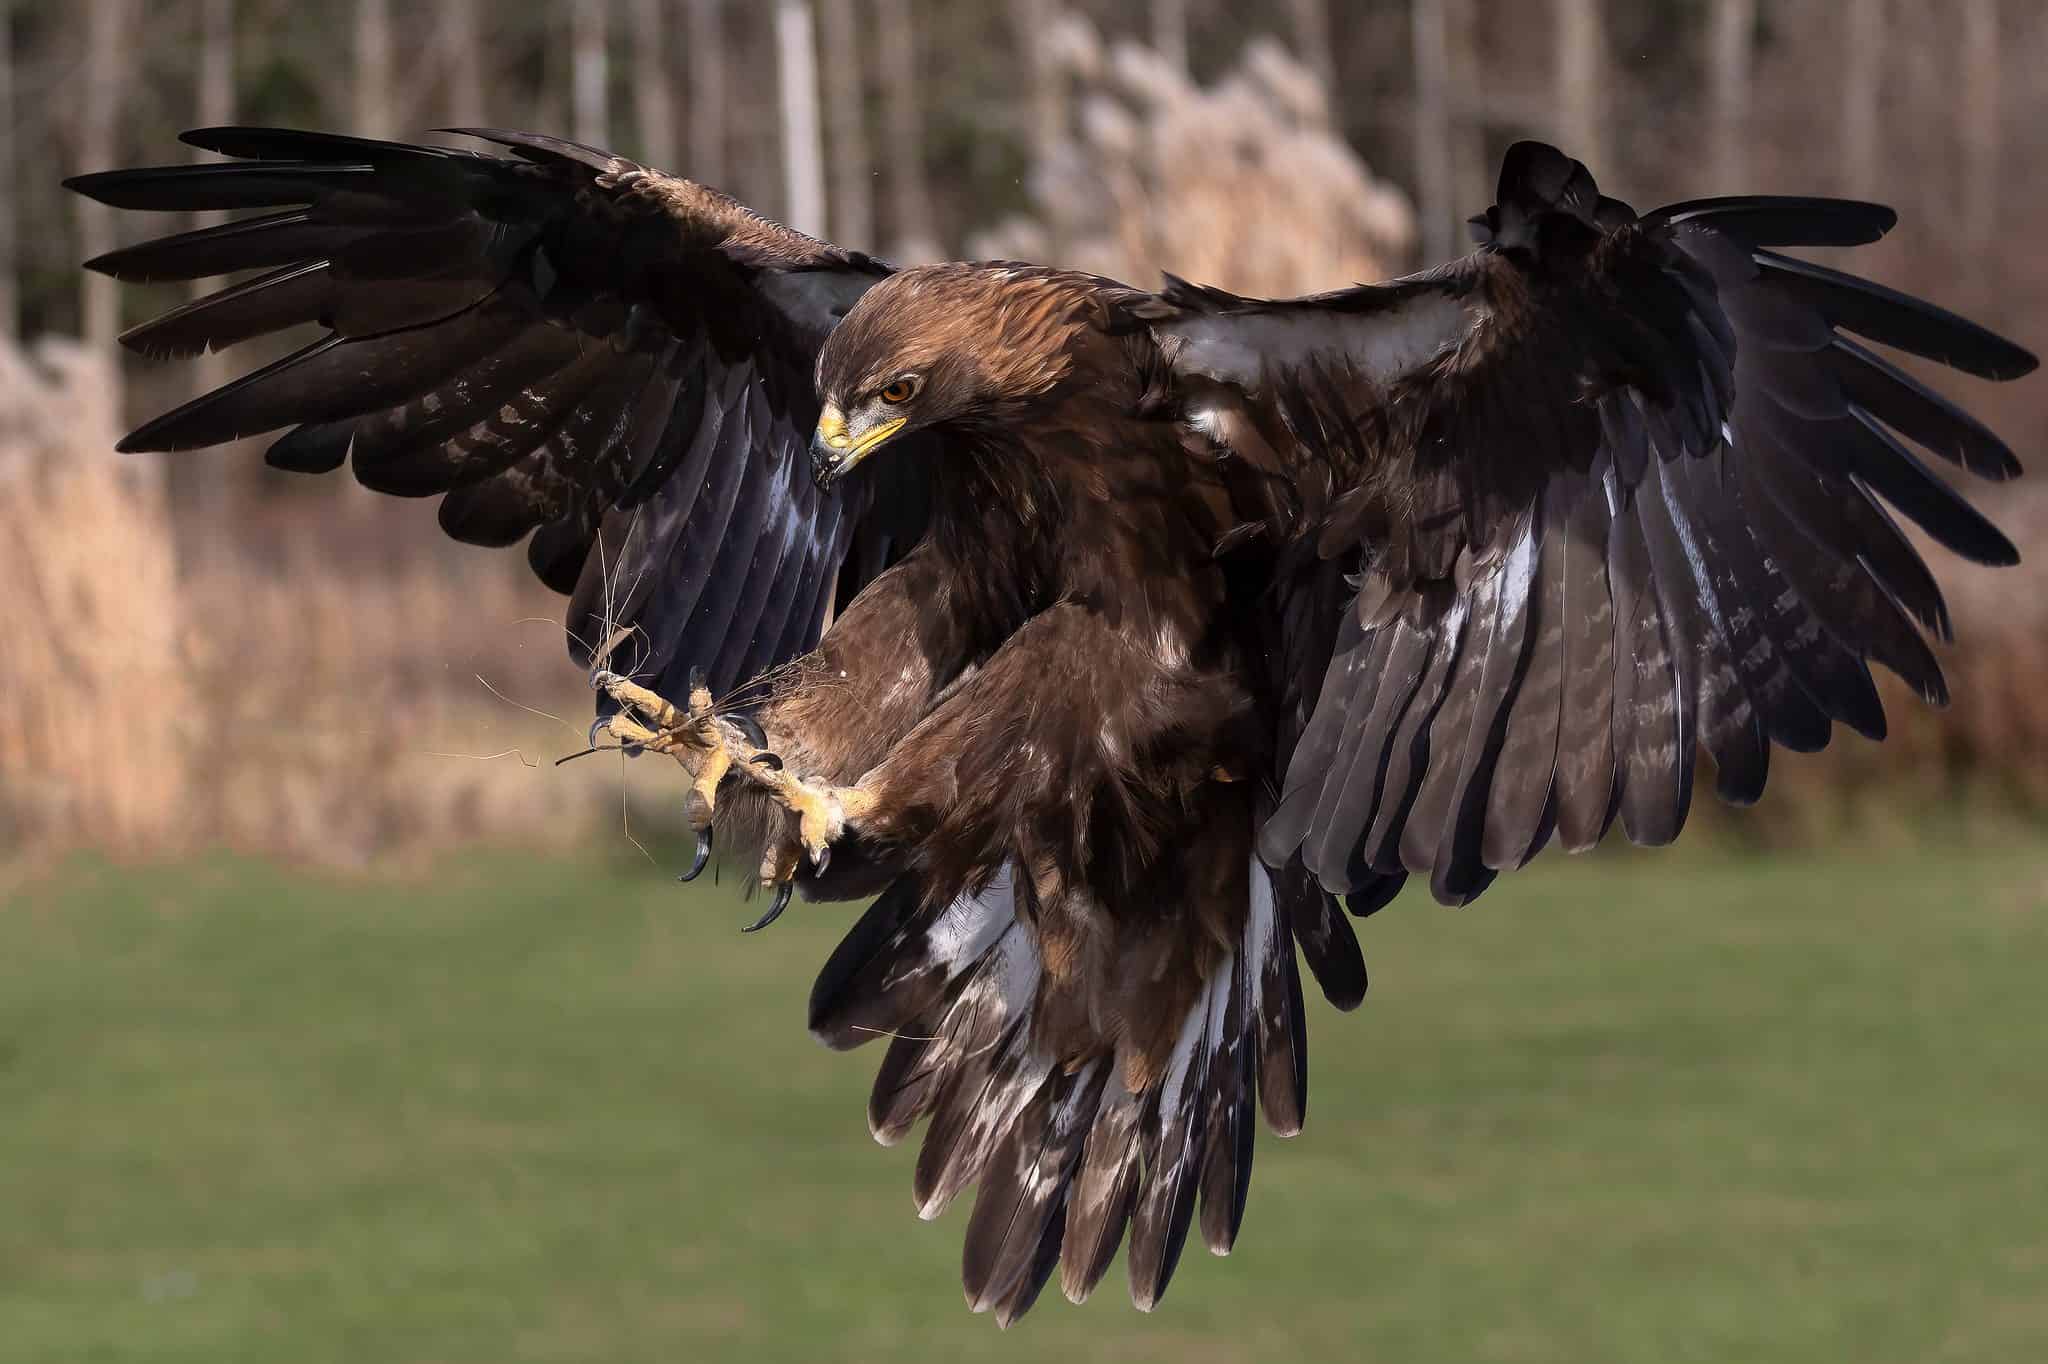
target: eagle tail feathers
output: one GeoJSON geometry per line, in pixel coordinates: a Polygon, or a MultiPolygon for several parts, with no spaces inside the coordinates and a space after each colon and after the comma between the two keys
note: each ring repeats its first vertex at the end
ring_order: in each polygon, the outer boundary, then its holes
{"type": "Polygon", "coordinates": [[[1037,1005],[1045,972],[1032,926],[1019,911],[1013,869],[947,905],[927,906],[913,883],[900,881],[876,901],[831,955],[811,995],[811,1030],[839,1050],[884,1035],[890,1039],[870,1097],[870,1129],[885,1145],[899,1142],[919,1119],[929,1118],[913,1181],[918,1215],[935,1218],[971,1183],[978,1186],[963,1243],[962,1280],[969,1305],[1007,1326],[1030,1308],[1057,1269],[1065,1295],[1079,1303],[1093,1291],[1124,1245],[1132,1301],[1147,1311],[1165,1294],[1191,1228],[1215,1254],[1228,1254],[1241,1226],[1249,1187],[1256,1106],[1263,1100],[1269,1126],[1283,1136],[1299,1131],[1306,1105],[1306,1044],[1302,992],[1294,951],[1298,932],[1326,994],[1341,1005],[1363,994],[1364,970],[1348,922],[1304,873],[1272,873],[1254,860],[1241,932],[1194,990],[1163,1065],[1135,1064],[1125,1039],[1102,1035],[1081,1054],[1057,1054],[1039,1029],[1037,1005]]]}

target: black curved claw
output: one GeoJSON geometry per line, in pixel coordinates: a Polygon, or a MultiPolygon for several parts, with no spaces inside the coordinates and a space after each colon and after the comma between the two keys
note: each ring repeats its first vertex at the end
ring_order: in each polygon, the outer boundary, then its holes
{"type": "Polygon", "coordinates": [[[588,748],[584,752],[620,751],[630,758],[637,758],[644,750],[640,745],[622,740],[615,744],[600,743],[600,738],[609,735],[608,727],[612,714],[599,716],[593,723],[587,735],[588,748]]]}
{"type": "Polygon", "coordinates": [[[677,877],[678,881],[684,883],[692,881],[702,872],[710,857],[713,847],[713,837],[711,827],[706,827],[697,832],[697,842],[692,864],[688,870],[677,877]]]}
{"type": "Polygon", "coordinates": [[[783,881],[777,886],[774,898],[766,913],[753,923],[741,931],[748,933],[756,932],[766,927],[779,918],[789,904],[793,891],[793,881],[783,881]]]}
{"type": "Polygon", "coordinates": [[[783,770],[784,765],[779,756],[771,752],[763,752],[755,754],[749,761],[776,771],[783,770]]]}
{"type": "Polygon", "coordinates": [[[831,861],[832,851],[829,844],[819,850],[812,861],[813,876],[823,876],[827,870],[831,861]]]}
{"type": "Polygon", "coordinates": [[[705,669],[700,665],[693,665],[689,670],[687,677],[687,683],[688,693],[692,694],[699,689],[708,689],[705,669]]]}
{"type": "Polygon", "coordinates": [[[752,716],[736,712],[725,717],[744,733],[755,749],[759,750],[767,748],[767,738],[764,730],[752,716]]]}

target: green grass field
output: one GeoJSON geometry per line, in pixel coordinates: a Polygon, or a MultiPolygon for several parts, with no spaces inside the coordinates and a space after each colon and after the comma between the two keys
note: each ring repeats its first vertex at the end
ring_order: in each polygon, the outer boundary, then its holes
{"type": "Polygon", "coordinates": [[[2048,1357],[2048,844],[1945,855],[1552,859],[1456,913],[1410,897],[1362,927],[1375,987],[1357,1015],[1312,1005],[1312,1106],[1304,1136],[1261,1142],[1244,1234],[1227,1262],[1193,1248],[1159,1313],[1133,1313],[1118,1270],[1084,1309],[1048,1298],[1012,1333],[965,1313],[955,1279],[963,1205],[932,1226],[910,1213],[910,1148],[872,1146],[861,1113],[875,1052],[829,1055],[802,1030],[803,997],[846,912],[801,906],[768,934],[740,936],[748,912],[731,889],[681,889],[650,865],[474,856],[405,882],[346,880],[221,859],[146,870],[81,863],[13,888],[0,915],[0,1359],[29,1361],[598,1361],[922,1359],[1544,1361],[2032,1361],[2048,1357]]]}

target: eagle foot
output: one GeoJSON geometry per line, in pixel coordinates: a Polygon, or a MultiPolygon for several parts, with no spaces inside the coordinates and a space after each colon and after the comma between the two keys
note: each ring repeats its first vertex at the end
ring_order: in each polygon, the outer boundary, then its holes
{"type": "Polygon", "coordinates": [[[835,786],[794,776],[777,768],[762,782],[794,817],[793,826],[767,843],[759,869],[760,885],[774,894],[767,912],[742,931],[755,932],[774,922],[788,906],[801,864],[807,860],[814,875],[822,875],[830,864],[831,846],[854,822],[874,808],[872,794],[864,788],[835,786]]]}
{"type": "Polygon", "coordinates": [[[745,931],[755,931],[774,921],[787,906],[801,860],[807,860],[814,872],[822,873],[829,864],[831,845],[872,802],[864,789],[819,783],[786,770],[780,758],[768,749],[766,735],[749,718],[717,713],[700,669],[693,671],[686,706],[681,709],[651,690],[617,674],[600,670],[592,675],[592,684],[622,707],[600,724],[603,731],[627,748],[672,755],[693,779],[682,812],[698,838],[691,867],[678,879],[693,880],[708,862],[713,843],[713,823],[719,789],[729,779],[743,780],[763,790],[794,817],[792,830],[770,840],[760,867],[761,884],[775,895],[768,912],[745,931]]]}

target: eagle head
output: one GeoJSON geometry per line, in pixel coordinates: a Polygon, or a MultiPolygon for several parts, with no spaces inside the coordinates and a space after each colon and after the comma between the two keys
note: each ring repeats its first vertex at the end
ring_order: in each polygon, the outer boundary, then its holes
{"type": "Polygon", "coordinates": [[[1081,328],[1088,291],[1070,276],[1035,268],[952,263],[906,269],[883,279],[863,295],[827,339],[817,361],[816,386],[822,406],[811,448],[814,479],[825,487],[885,445],[915,431],[943,426],[968,432],[1005,428],[1029,401],[1050,391],[1071,368],[1070,343],[1081,328]]]}

